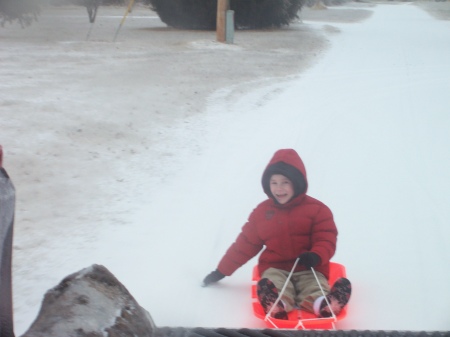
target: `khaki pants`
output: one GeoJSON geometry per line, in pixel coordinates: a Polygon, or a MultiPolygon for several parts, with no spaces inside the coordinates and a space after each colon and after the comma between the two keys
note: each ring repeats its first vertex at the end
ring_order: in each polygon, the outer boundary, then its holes
{"type": "MultiPolygon", "coordinates": [[[[323,295],[312,271],[308,270],[309,271],[294,272],[283,294],[282,299],[285,305],[286,311],[290,311],[297,307],[308,312],[314,313],[313,306],[315,299],[323,295]]],[[[261,274],[261,278],[267,278],[272,281],[280,293],[290,272],[274,268],[269,268],[261,274]]],[[[316,272],[317,277],[326,295],[329,293],[330,289],[327,278],[323,274],[316,272]]]]}

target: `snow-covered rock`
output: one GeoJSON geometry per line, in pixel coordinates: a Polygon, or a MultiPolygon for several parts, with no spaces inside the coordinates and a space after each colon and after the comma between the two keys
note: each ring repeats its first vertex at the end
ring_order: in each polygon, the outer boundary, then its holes
{"type": "Polygon", "coordinates": [[[55,287],[46,293],[39,313],[37,318],[26,333],[21,337],[44,337],[81,336],[98,337],[107,336],[111,337],[118,336],[132,336],[141,337],[152,336],[155,326],[148,312],[140,306],[124,286],[114,276],[108,269],[100,265],[92,265],[92,266],[70,275],[65,278],[55,287]]]}

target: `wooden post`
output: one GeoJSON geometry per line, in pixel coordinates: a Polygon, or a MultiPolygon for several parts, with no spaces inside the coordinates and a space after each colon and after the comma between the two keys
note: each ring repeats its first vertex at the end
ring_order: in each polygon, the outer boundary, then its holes
{"type": "Polygon", "coordinates": [[[218,42],[225,42],[226,40],[226,11],[228,10],[229,6],[229,0],[217,0],[217,12],[216,33],[216,37],[218,42]]]}

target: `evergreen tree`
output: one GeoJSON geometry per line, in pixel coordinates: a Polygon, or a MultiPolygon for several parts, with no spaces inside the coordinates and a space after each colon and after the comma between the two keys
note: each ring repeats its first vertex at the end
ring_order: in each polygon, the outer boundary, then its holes
{"type": "MultiPolygon", "coordinates": [[[[279,27],[287,25],[293,20],[298,17],[297,13],[302,7],[305,0],[230,0],[230,9],[235,11],[235,24],[237,28],[244,29],[279,27]]],[[[146,0],[153,10],[157,12],[163,22],[172,27],[186,29],[210,29],[212,30],[216,28],[217,0],[146,0]]]]}

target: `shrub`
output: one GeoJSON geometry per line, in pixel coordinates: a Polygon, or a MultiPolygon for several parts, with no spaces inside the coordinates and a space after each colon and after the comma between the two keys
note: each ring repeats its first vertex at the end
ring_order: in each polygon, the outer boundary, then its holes
{"type": "MultiPolygon", "coordinates": [[[[295,19],[305,0],[230,0],[230,9],[235,11],[235,24],[237,28],[244,29],[279,27],[287,25],[295,19]]],[[[155,10],[163,22],[172,27],[186,29],[208,29],[212,30],[216,28],[217,0],[145,0],[155,10]]]]}

